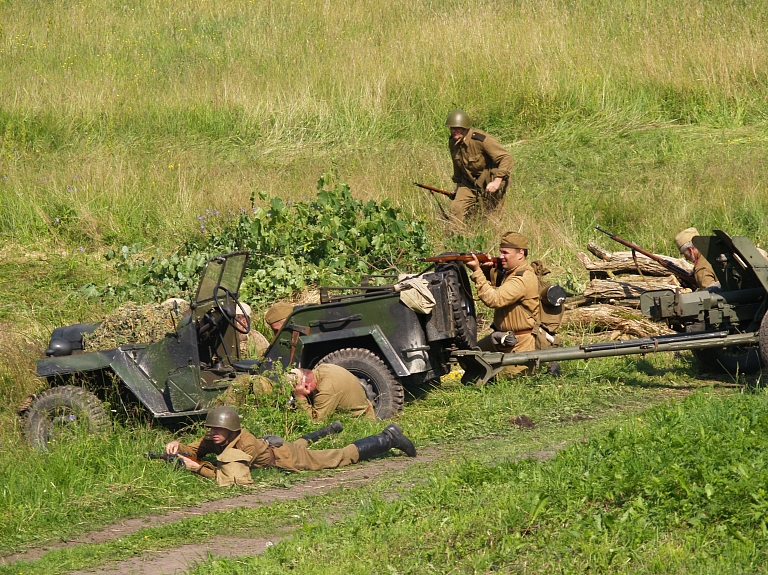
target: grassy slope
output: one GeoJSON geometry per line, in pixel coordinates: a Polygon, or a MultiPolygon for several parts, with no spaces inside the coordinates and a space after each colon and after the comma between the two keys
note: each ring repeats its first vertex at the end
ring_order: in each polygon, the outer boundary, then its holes
{"type": "MultiPolygon", "coordinates": [[[[53,326],[96,318],[114,304],[81,300],[75,290],[85,282],[117,280],[98,257],[108,247],[137,241],[169,251],[196,232],[197,215],[208,209],[226,210],[246,205],[252,191],[264,190],[290,198],[312,193],[317,175],[334,164],[359,198],[389,197],[429,221],[437,248],[445,234],[429,198],[409,186],[414,179],[449,187],[443,116],[458,105],[512,149],[517,165],[507,204],[498,221],[478,222],[466,235],[484,234],[491,249],[500,230],[518,228],[532,237],[535,253],[555,263],[559,278],[577,288],[586,278],[573,256],[591,237],[596,222],[658,251],[673,253],[672,236],[685,226],[718,227],[768,245],[766,90],[766,3],[648,2],[385,2],[217,2],[113,3],[96,0],[77,3],[0,2],[0,237],[4,240],[0,260],[0,376],[2,460],[24,463],[6,466],[2,510],[9,546],[24,546],[51,531],[75,533],[78,521],[109,521],[88,513],[93,500],[110,501],[112,517],[138,514],[166,499],[197,500],[221,495],[187,478],[171,478],[134,461],[115,464],[116,457],[161,444],[165,436],[154,431],[116,434],[101,457],[90,444],[48,456],[30,454],[21,446],[12,406],[35,386],[34,363],[53,326]],[[62,482],[74,491],[43,491],[62,482]]],[[[431,441],[451,432],[457,438],[490,432],[538,395],[519,389],[499,405],[496,392],[451,389],[410,407],[403,420],[420,441],[431,441]]],[[[590,411],[671,379],[684,386],[694,374],[686,368],[658,370],[641,360],[607,360],[595,368],[570,367],[562,398],[541,402],[540,416],[555,418],[584,399],[590,411]]]]}

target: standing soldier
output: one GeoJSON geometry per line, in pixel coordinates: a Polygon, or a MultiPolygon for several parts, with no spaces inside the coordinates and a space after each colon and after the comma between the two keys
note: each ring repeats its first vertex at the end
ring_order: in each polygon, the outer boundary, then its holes
{"type": "Polygon", "coordinates": [[[466,214],[479,201],[488,208],[494,208],[502,205],[513,164],[513,160],[509,152],[503,148],[496,138],[471,127],[469,116],[462,110],[457,109],[450,112],[446,120],[446,126],[450,128],[449,149],[453,164],[453,173],[452,180],[456,184],[450,209],[452,217],[463,223],[466,214]]]}
{"type": "Polygon", "coordinates": [[[692,243],[693,238],[700,235],[695,226],[684,230],[675,236],[675,242],[681,254],[689,261],[694,264],[693,274],[697,286],[700,290],[713,289],[720,289],[721,286],[715,274],[713,267],[692,243]]]}
{"type": "MultiPolygon", "coordinates": [[[[501,272],[492,278],[494,285],[489,282],[492,263],[483,264],[485,271],[476,256],[466,264],[473,270],[471,278],[476,284],[478,297],[489,307],[494,310],[493,332],[478,342],[478,346],[484,351],[512,352],[535,351],[535,341],[532,330],[537,327],[540,310],[540,302],[538,280],[534,270],[527,260],[529,243],[527,237],[515,232],[507,232],[501,237],[500,248],[501,272]]],[[[529,369],[524,366],[509,366],[504,368],[505,372],[511,375],[519,374],[529,369]]]]}

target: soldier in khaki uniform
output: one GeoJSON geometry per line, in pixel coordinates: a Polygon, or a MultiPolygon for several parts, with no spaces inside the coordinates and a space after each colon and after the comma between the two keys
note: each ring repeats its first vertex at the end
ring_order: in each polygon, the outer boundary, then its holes
{"type": "Polygon", "coordinates": [[[479,201],[483,202],[486,208],[493,208],[502,206],[512,168],[514,164],[510,153],[492,136],[471,127],[469,116],[462,110],[453,110],[447,115],[446,126],[450,128],[449,149],[453,164],[453,173],[452,180],[456,184],[450,209],[452,217],[463,223],[466,213],[479,201]]]}
{"type": "MultiPolygon", "coordinates": [[[[484,264],[484,270],[476,257],[466,265],[473,270],[471,277],[476,284],[478,296],[486,305],[494,310],[493,332],[478,342],[478,346],[485,351],[518,352],[535,350],[535,341],[532,331],[538,322],[540,302],[537,276],[526,258],[529,244],[527,237],[515,232],[507,232],[502,237],[500,244],[500,258],[502,266],[500,273],[492,274],[491,263],[484,264]]],[[[507,366],[504,371],[512,376],[528,370],[526,366],[507,366]]]]}
{"type": "Polygon", "coordinates": [[[416,450],[413,444],[396,424],[388,425],[381,433],[358,440],[341,449],[311,450],[307,447],[320,438],[343,430],[341,423],[336,422],[315,432],[306,435],[294,442],[286,442],[276,435],[267,435],[262,438],[257,438],[241,428],[239,415],[232,407],[221,406],[209,411],[205,424],[209,429],[204,438],[189,445],[183,445],[176,441],[166,444],[166,453],[177,454],[187,469],[208,478],[215,479],[220,486],[253,484],[249,469],[254,468],[276,467],[288,471],[315,470],[328,469],[345,466],[386,454],[392,448],[402,450],[408,457],[416,457],[416,450]],[[196,461],[214,452],[217,456],[216,466],[208,462],[200,463],[196,461]]]}
{"type": "Polygon", "coordinates": [[[241,327],[242,331],[247,331],[247,333],[238,332],[237,335],[239,344],[240,358],[259,357],[269,346],[269,342],[257,329],[252,329],[250,323],[251,309],[249,305],[240,301],[241,305],[236,308],[236,320],[241,327]],[[245,311],[245,316],[240,313],[245,311]],[[244,317],[248,316],[248,320],[244,317]]]}
{"type": "Polygon", "coordinates": [[[693,238],[700,235],[695,226],[684,230],[675,236],[675,242],[681,254],[689,261],[694,264],[694,279],[699,289],[720,289],[721,286],[710,263],[702,256],[697,248],[692,243],[693,238]]]}
{"type": "Polygon", "coordinates": [[[291,314],[294,308],[294,305],[286,302],[278,302],[270,307],[265,314],[265,322],[270,326],[275,336],[279,332],[286,320],[291,314]]]}
{"type": "Polygon", "coordinates": [[[364,389],[359,379],[343,367],[331,364],[322,364],[312,370],[299,368],[291,370],[289,377],[294,386],[293,392],[297,405],[308,412],[313,420],[322,420],[329,416],[336,411],[345,411],[354,416],[364,416],[372,420],[376,419],[373,406],[367,397],[364,389]]]}

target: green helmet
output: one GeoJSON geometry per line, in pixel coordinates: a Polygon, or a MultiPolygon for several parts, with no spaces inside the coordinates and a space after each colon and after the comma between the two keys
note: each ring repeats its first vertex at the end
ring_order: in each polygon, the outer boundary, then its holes
{"type": "Polygon", "coordinates": [[[226,406],[218,406],[208,412],[205,423],[205,427],[218,427],[233,431],[237,431],[241,429],[240,418],[238,414],[234,408],[226,406]]]}
{"type": "Polygon", "coordinates": [[[450,128],[451,127],[459,127],[467,129],[471,127],[470,119],[468,115],[465,111],[458,109],[450,111],[447,117],[445,125],[450,128]]]}

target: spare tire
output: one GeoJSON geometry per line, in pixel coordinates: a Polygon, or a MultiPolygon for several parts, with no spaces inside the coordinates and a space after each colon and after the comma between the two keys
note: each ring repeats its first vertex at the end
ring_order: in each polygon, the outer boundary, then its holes
{"type": "Polygon", "coordinates": [[[469,279],[465,267],[454,264],[446,264],[438,267],[436,271],[445,273],[445,279],[448,289],[453,319],[456,332],[455,343],[459,349],[471,349],[477,345],[477,325],[476,312],[469,279]]]}
{"type": "Polygon", "coordinates": [[[108,415],[101,401],[93,394],[80,387],[74,386],[61,386],[42,391],[32,403],[26,412],[25,427],[25,435],[28,442],[36,448],[46,450],[51,443],[65,441],[84,433],[100,433],[108,431],[111,427],[108,415]]]}
{"type": "Polygon", "coordinates": [[[374,407],[374,411],[378,419],[387,419],[402,411],[404,403],[404,390],[385,363],[375,354],[365,348],[347,348],[330,353],[323,357],[317,364],[333,364],[343,367],[359,378],[366,391],[367,395],[374,407]]]}

